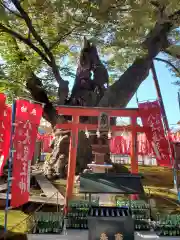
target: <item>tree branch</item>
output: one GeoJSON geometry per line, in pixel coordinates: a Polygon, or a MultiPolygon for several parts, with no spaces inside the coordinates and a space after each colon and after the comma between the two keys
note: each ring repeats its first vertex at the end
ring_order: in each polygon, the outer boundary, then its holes
{"type": "Polygon", "coordinates": [[[157,56],[159,52],[166,49],[169,45],[168,44],[167,36],[170,31],[174,28],[178,21],[174,21],[179,19],[180,14],[180,10],[169,16],[169,21],[162,23],[157,22],[154,27],[146,37],[146,39],[143,44],[143,47],[147,50],[147,54],[140,58],[136,58],[134,62],[115,83],[108,88],[103,97],[99,102],[98,106],[103,107],[126,107],[129,102],[136,92],[141,83],[145,80],[149,73],[153,59],[157,56]]]}
{"type": "Polygon", "coordinates": [[[57,37],[57,40],[48,48],[51,50],[54,48],[63,40],[68,36],[71,34],[72,34],[73,31],[79,27],[80,26],[76,26],[70,30],[62,36],[57,37]]]}
{"type": "Polygon", "coordinates": [[[30,72],[30,74],[28,78],[27,79],[27,88],[31,94],[34,99],[39,102],[41,102],[45,104],[44,108],[43,117],[54,126],[57,122],[58,115],[56,111],[56,110],[53,105],[49,100],[46,92],[43,87],[41,80],[32,72],[30,72]]]}
{"type": "Polygon", "coordinates": [[[19,1],[20,0],[11,0],[14,5],[20,13],[22,17],[26,23],[27,26],[30,31],[39,44],[41,45],[45,52],[51,60],[52,54],[49,50],[49,49],[45,43],[38,34],[34,28],[32,24],[32,22],[30,18],[26,12],[22,7],[19,1]]]}
{"type": "Polygon", "coordinates": [[[170,61],[163,59],[159,58],[155,58],[155,60],[163,62],[169,65],[179,74],[180,74],[180,72],[178,68],[173,65],[170,61]]]}
{"type": "Polygon", "coordinates": [[[54,48],[63,40],[68,36],[73,33],[73,31],[77,29],[77,28],[81,26],[88,21],[89,16],[87,16],[87,18],[83,21],[79,22],[79,24],[78,24],[73,28],[71,29],[66,33],[62,36],[57,37],[57,40],[51,45],[49,49],[52,50],[54,48]]]}
{"type": "Polygon", "coordinates": [[[173,14],[172,13],[169,17],[170,22],[171,21],[172,26],[179,27],[180,25],[180,10],[175,11],[173,14]]]}
{"type": "Polygon", "coordinates": [[[172,53],[168,50],[164,50],[164,54],[165,53],[175,58],[180,59],[180,55],[178,54],[172,53]]]}
{"type": "Polygon", "coordinates": [[[57,67],[55,59],[53,55],[53,54],[47,46],[46,44],[41,38],[33,26],[32,22],[30,18],[26,12],[22,7],[19,1],[20,0],[11,0],[14,5],[20,13],[26,24],[33,36],[36,40],[42,47],[49,58],[50,60],[50,65],[55,78],[59,85],[59,98],[60,104],[64,104],[64,102],[68,95],[69,91],[68,85],[69,83],[68,81],[64,81],[61,77],[58,66],[57,67]]]}
{"type": "Polygon", "coordinates": [[[7,33],[19,40],[26,44],[27,45],[31,48],[37,53],[38,53],[39,57],[40,55],[43,61],[44,60],[50,67],[51,65],[51,63],[44,53],[37,47],[28,39],[24,37],[18,33],[14,31],[0,23],[0,28],[2,31],[7,33]]]}
{"type": "MultiPolygon", "coordinates": [[[[56,124],[58,115],[53,105],[49,100],[46,92],[43,87],[43,85],[41,81],[33,72],[31,68],[31,66],[29,66],[28,69],[28,73],[26,79],[26,88],[33,98],[33,99],[37,101],[45,104],[43,111],[43,117],[52,124],[53,127],[56,124]]],[[[13,42],[13,46],[16,52],[18,59],[16,62],[18,64],[23,62],[24,61],[28,61],[25,55],[20,48],[17,42],[17,37],[16,39],[13,35],[12,37],[13,42]]]]}
{"type": "Polygon", "coordinates": [[[116,0],[111,1],[107,0],[103,0],[102,2],[101,0],[99,4],[99,2],[97,3],[99,6],[99,12],[102,14],[106,13],[112,9],[117,9],[122,12],[126,12],[132,9],[129,6],[125,7],[124,5],[122,8],[122,3],[118,4],[116,0]],[[119,8],[121,9],[118,9],[119,8]]]}

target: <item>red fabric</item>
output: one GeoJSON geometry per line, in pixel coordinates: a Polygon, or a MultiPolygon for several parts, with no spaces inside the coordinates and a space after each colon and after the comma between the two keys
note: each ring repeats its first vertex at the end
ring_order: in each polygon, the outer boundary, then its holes
{"type": "MultiPolygon", "coordinates": [[[[110,141],[110,149],[111,153],[116,154],[121,154],[130,155],[130,146],[131,148],[130,136],[124,136],[126,137],[120,136],[115,136],[117,137],[113,137],[110,141]],[[126,146],[125,151],[123,150],[124,148],[124,146],[126,146]],[[118,146],[122,144],[124,145],[120,146],[118,146]],[[122,140],[123,137],[123,142],[122,140]]],[[[153,156],[155,155],[152,148],[151,144],[148,141],[145,134],[138,134],[137,147],[138,145],[138,155],[147,156],[153,156]]],[[[172,134],[171,133],[171,137],[169,138],[171,142],[178,142],[177,136],[172,134]]]]}
{"type": "Polygon", "coordinates": [[[38,133],[37,134],[37,140],[40,141],[41,141],[42,137],[42,135],[38,133]]]}
{"type": "Polygon", "coordinates": [[[175,133],[169,133],[169,140],[173,142],[180,142],[180,136],[179,132],[175,133]]]}
{"type": "MultiPolygon", "coordinates": [[[[110,144],[110,149],[111,153],[115,154],[130,155],[131,149],[131,139],[130,135],[128,136],[117,136],[111,139],[110,144]]],[[[149,145],[147,140],[145,134],[138,134],[137,144],[138,150],[138,155],[151,155],[152,153],[152,149],[150,145],[149,145]]]]}
{"type": "Polygon", "coordinates": [[[130,199],[133,201],[134,200],[139,200],[139,198],[138,194],[132,194],[134,195],[130,195],[130,199]]]}
{"type": "Polygon", "coordinates": [[[139,111],[142,121],[143,125],[146,127],[150,127],[149,130],[146,130],[146,135],[148,140],[151,144],[152,146],[157,159],[158,164],[161,166],[169,166],[171,165],[170,156],[169,144],[166,138],[162,121],[161,117],[161,113],[160,106],[157,100],[153,102],[149,102],[141,103],[139,105],[139,111]]]}
{"type": "Polygon", "coordinates": [[[44,135],[42,139],[43,147],[42,146],[43,152],[51,152],[51,150],[50,145],[53,138],[53,136],[51,135],[44,135]]]}
{"type": "Polygon", "coordinates": [[[8,158],[10,145],[10,141],[11,127],[11,108],[9,106],[5,106],[4,110],[2,115],[0,115],[0,123],[1,121],[0,130],[0,176],[2,176],[3,172],[4,165],[5,165],[8,158]]]}
{"type": "Polygon", "coordinates": [[[0,114],[2,114],[5,106],[6,98],[5,94],[1,93],[0,94],[0,114]]]}
{"type": "Polygon", "coordinates": [[[30,178],[30,172],[31,162],[33,155],[35,146],[35,142],[37,137],[38,127],[42,114],[42,105],[34,104],[24,100],[16,100],[16,124],[14,138],[14,149],[16,150],[14,154],[13,163],[12,177],[13,177],[11,193],[12,193],[11,202],[11,207],[18,207],[28,202],[29,198],[30,178]]]}
{"type": "Polygon", "coordinates": [[[50,145],[53,138],[53,137],[52,135],[44,134],[42,135],[38,133],[37,136],[37,140],[42,142],[42,152],[51,152],[51,150],[50,145]]]}
{"type": "Polygon", "coordinates": [[[127,136],[127,154],[130,155],[131,153],[131,136],[129,136],[131,135],[127,136]]]}
{"type": "Polygon", "coordinates": [[[113,144],[114,146],[112,147],[115,147],[117,152],[120,154],[126,154],[127,152],[127,150],[124,137],[122,136],[117,136],[114,140],[113,144]]]}

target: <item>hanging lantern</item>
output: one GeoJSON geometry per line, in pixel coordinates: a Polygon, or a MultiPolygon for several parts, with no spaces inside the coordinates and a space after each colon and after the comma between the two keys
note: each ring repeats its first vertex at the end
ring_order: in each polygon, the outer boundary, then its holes
{"type": "Polygon", "coordinates": [[[85,131],[86,138],[89,138],[90,137],[90,133],[89,132],[87,129],[87,127],[85,131]]]}
{"type": "Polygon", "coordinates": [[[98,128],[96,132],[97,138],[100,138],[100,132],[98,128]]]}

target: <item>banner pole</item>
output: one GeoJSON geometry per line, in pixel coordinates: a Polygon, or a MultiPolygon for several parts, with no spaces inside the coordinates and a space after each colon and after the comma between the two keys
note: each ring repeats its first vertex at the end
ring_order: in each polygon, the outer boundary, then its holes
{"type": "Polygon", "coordinates": [[[5,211],[4,228],[4,232],[7,232],[7,227],[8,213],[9,203],[9,199],[11,184],[11,176],[12,164],[14,151],[13,148],[13,136],[15,128],[15,123],[16,107],[16,101],[13,101],[12,108],[12,117],[11,121],[12,125],[11,129],[10,146],[9,152],[8,167],[8,173],[7,186],[6,203],[5,211]]]}
{"type": "Polygon", "coordinates": [[[152,61],[151,69],[153,77],[154,83],[156,90],[158,99],[160,103],[161,108],[163,117],[163,121],[167,132],[169,131],[169,126],[166,113],[165,110],[165,108],[161,92],[158,80],[157,74],[155,68],[154,64],[152,61]]]}
{"type": "MultiPolygon", "coordinates": [[[[176,186],[178,199],[179,203],[180,201],[180,184],[179,171],[177,171],[178,167],[176,170],[176,174],[174,178],[176,177],[176,186]]],[[[180,109],[180,94],[179,89],[177,95],[178,93],[178,99],[179,111],[180,109]]],[[[174,152],[175,154],[175,161],[177,161],[177,155],[176,157],[177,154],[175,150],[174,152]]],[[[175,145],[174,143],[174,147],[175,149],[175,145]]]]}
{"type": "Polygon", "coordinates": [[[178,93],[178,99],[177,97],[179,108],[179,112],[180,110],[180,92],[178,90],[177,95],[178,93]]]}

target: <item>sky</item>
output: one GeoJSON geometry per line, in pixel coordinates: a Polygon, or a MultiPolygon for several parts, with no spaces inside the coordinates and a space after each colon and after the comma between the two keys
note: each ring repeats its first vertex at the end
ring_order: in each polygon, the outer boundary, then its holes
{"type": "MultiPolygon", "coordinates": [[[[167,116],[170,127],[173,127],[173,124],[176,124],[180,119],[180,112],[178,102],[178,98],[177,93],[179,89],[179,87],[172,84],[172,82],[174,82],[178,80],[178,78],[177,77],[173,77],[171,72],[163,62],[154,61],[155,66],[157,75],[158,77],[160,87],[167,116]]],[[[150,73],[147,79],[142,83],[137,92],[138,99],[140,103],[140,101],[153,100],[157,99],[157,96],[151,72],[150,73]]],[[[133,98],[130,102],[127,107],[134,108],[132,107],[137,107],[136,99],[134,96],[133,98]]]]}

